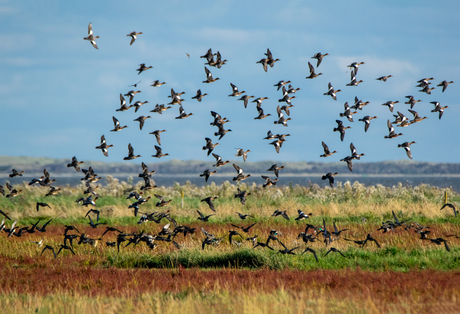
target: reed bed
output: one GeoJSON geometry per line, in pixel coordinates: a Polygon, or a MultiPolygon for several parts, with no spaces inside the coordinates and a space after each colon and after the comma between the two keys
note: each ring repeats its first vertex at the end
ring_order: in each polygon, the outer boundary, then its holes
{"type": "MultiPolygon", "coordinates": [[[[240,183],[236,185],[227,181],[219,186],[213,183],[203,187],[199,187],[189,184],[166,187],[162,186],[144,193],[144,197],[152,196],[151,200],[141,207],[141,211],[148,212],[157,211],[155,194],[163,195],[167,199],[172,199],[171,204],[167,207],[176,218],[188,222],[196,220],[196,210],[212,214],[207,205],[199,200],[209,196],[219,196],[215,203],[218,212],[214,218],[218,221],[230,221],[236,217],[235,212],[249,213],[259,217],[269,217],[275,209],[288,210],[293,216],[299,208],[307,213],[311,212],[313,215],[333,217],[337,219],[369,219],[389,217],[392,210],[411,216],[417,216],[421,219],[440,219],[453,216],[453,212],[439,210],[446,201],[453,202],[460,201],[460,196],[450,188],[439,188],[427,185],[413,187],[400,184],[391,188],[380,185],[366,186],[358,182],[337,183],[337,188],[321,188],[315,184],[308,186],[285,186],[264,188],[260,185],[240,183]],[[252,194],[247,197],[246,205],[242,205],[234,196],[238,188],[252,194]]],[[[21,194],[13,199],[0,198],[0,208],[8,213],[15,219],[39,218],[72,219],[84,217],[88,209],[74,201],[83,195],[84,186],[77,188],[63,187],[59,195],[44,197],[49,189],[41,187],[32,187],[25,183],[14,187],[23,190],[21,194]],[[50,203],[51,208],[41,208],[38,213],[35,208],[36,201],[50,203]]],[[[133,185],[108,176],[105,185],[100,185],[97,191],[100,196],[96,203],[102,217],[109,219],[128,217],[132,216],[133,210],[128,208],[134,201],[125,198],[133,190],[139,190],[141,184],[133,185]]]]}

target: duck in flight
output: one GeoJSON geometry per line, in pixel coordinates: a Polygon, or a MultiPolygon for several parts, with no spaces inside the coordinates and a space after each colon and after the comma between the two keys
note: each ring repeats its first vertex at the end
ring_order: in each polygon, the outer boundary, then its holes
{"type": "Polygon", "coordinates": [[[98,47],[96,43],[95,39],[99,38],[99,36],[94,36],[92,27],[92,23],[89,23],[88,28],[88,36],[83,38],[85,40],[91,41],[90,42],[95,49],[98,49],[98,47]]]}
{"type": "Polygon", "coordinates": [[[132,45],[135,41],[136,40],[138,35],[143,34],[142,32],[136,32],[135,31],[131,32],[132,33],[126,35],[126,36],[131,37],[130,45],[132,45]]]}

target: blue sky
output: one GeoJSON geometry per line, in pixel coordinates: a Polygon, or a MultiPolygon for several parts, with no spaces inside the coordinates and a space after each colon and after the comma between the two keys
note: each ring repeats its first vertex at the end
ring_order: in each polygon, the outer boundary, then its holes
{"type": "Polygon", "coordinates": [[[236,148],[250,149],[248,161],[272,160],[285,161],[338,161],[350,154],[349,146],[352,141],[360,153],[366,153],[361,160],[369,162],[407,159],[404,150],[396,145],[406,141],[417,141],[412,147],[414,161],[458,162],[460,151],[458,140],[460,111],[457,100],[460,89],[458,51],[460,51],[458,14],[460,2],[392,1],[331,1],[326,4],[313,1],[199,1],[0,1],[0,69],[0,92],[2,96],[0,107],[1,155],[70,158],[74,156],[81,160],[122,161],[128,152],[128,142],[144,157],[135,160],[148,163],[175,159],[186,160],[195,159],[215,161],[202,150],[206,136],[221,144],[214,151],[225,159],[235,159],[236,148]],[[386,121],[394,118],[384,103],[390,100],[401,102],[394,108],[410,118],[409,105],[404,104],[406,94],[422,100],[413,108],[428,119],[405,128],[396,128],[403,136],[393,139],[383,139],[388,133],[386,121]],[[282,80],[292,80],[292,86],[302,88],[295,95],[288,128],[274,123],[281,93],[273,85],[282,80]],[[194,115],[184,120],[173,119],[179,114],[177,105],[162,115],[148,112],[157,104],[168,103],[171,88],[184,93],[184,109],[194,115]],[[254,97],[268,97],[261,107],[273,116],[256,121],[257,111],[253,102],[245,109],[242,102],[231,96],[230,82],[254,97]],[[229,61],[220,69],[207,66],[219,81],[205,85],[204,59],[198,58],[210,48],[229,61]],[[134,108],[118,113],[120,93],[126,94],[138,80],[140,93],[133,99],[150,102],[134,113],[134,108]],[[438,86],[430,95],[419,92],[415,82],[423,77],[434,77],[433,86],[444,80],[454,81],[443,94],[438,86]],[[352,104],[355,96],[371,103],[355,115],[353,124],[340,116],[345,102],[352,104]],[[219,141],[213,134],[218,130],[210,125],[212,109],[231,121],[224,126],[233,130],[219,141]],[[264,137],[268,131],[291,134],[278,154],[264,137]],[[158,129],[167,131],[161,134],[163,151],[171,155],[160,160],[153,158],[155,138],[147,133],[158,129]],[[317,70],[324,74],[309,81],[308,61],[316,65],[312,57],[316,52],[329,53],[317,70]],[[365,82],[356,87],[345,86],[350,80],[349,63],[365,61],[356,76],[365,82]],[[279,61],[266,73],[256,61],[262,59],[268,47],[279,61]],[[99,51],[84,40],[89,22],[93,24],[99,51]],[[97,149],[102,134],[113,145],[107,158],[97,149]],[[349,129],[342,143],[333,129],[340,118],[349,129]],[[449,106],[440,121],[430,101],[436,101],[449,106]],[[339,153],[323,160],[321,140],[339,153]],[[359,119],[366,115],[377,116],[367,133],[359,119]],[[117,133],[108,131],[113,128],[112,115],[129,128],[117,133]],[[338,90],[337,101],[325,95],[329,81],[338,90]],[[151,115],[141,132],[135,119],[141,115],[151,115]],[[127,35],[133,31],[144,32],[131,47],[127,35]],[[208,94],[201,103],[191,99],[199,89],[208,94]],[[141,62],[154,67],[139,75],[135,71],[141,62]],[[156,79],[168,83],[160,87],[149,86],[156,79]],[[376,81],[377,76],[394,75],[386,82],[376,81]]]}

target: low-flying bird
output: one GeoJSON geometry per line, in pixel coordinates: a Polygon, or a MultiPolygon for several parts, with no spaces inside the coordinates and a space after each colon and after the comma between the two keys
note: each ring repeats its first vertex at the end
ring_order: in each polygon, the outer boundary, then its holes
{"type": "Polygon", "coordinates": [[[36,209],[38,213],[40,205],[42,207],[47,207],[51,209],[50,205],[49,205],[46,203],[41,202],[37,202],[36,205],[36,209]]]}
{"type": "Polygon", "coordinates": [[[324,255],[324,257],[326,256],[331,252],[333,252],[338,253],[344,257],[346,256],[342,253],[342,252],[337,249],[333,247],[331,247],[329,251],[324,255]]]}
{"type": "Polygon", "coordinates": [[[237,176],[233,178],[233,181],[241,181],[246,179],[251,176],[251,174],[245,175],[244,176],[243,170],[238,165],[234,164],[233,165],[234,168],[237,172],[237,176]]]}
{"type": "Polygon", "coordinates": [[[11,220],[11,219],[4,211],[0,209],[0,214],[3,215],[6,219],[11,220]]]}
{"type": "Polygon", "coordinates": [[[455,217],[457,217],[457,215],[459,212],[458,210],[457,212],[455,205],[450,203],[447,203],[443,205],[440,210],[443,210],[445,208],[449,208],[453,210],[455,217]]]}
{"type": "Polygon", "coordinates": [[[40,255],[41,256],[44,252],[46,250],[51,250],[55,258],[57,257],[55,251],[53,247],[49,245],[46,245],[44,249],[42,251],[40,255]]]}
{"type": "Polygon", "coordinates": [[[249,233],[250,229],[251,228],[257,223],[254,223],[246,227],[242,226],[234,225],[236,224],[231,224],[233,227],[241,229],[243,232],[248,233],[249,233]]]}
{"type": "Polygon", "coordinates": [[[99,222],[100,212],[100,211],[95,209],[91,209],[86,213],[85,217],[89,217],[89,214],[94,213],[96,214],[96,222],[99,222]]]}
{"type": "Polygon", "coordinates": [[[198,176],[203,177],[205,178],[205,182],[207,182],[210,176],[213,174],[217,173],[217,171],[210,171],[209,169],[205,169],[203,173],[198,176]]]}
{"type": "Polygon", "coordinates": [[[72,255],[76,255],[72,248],[70,246],[64,245],[60,245],[60,249],[59,249],[57,254],[56,252],[56,257],[58,256],[63,249],[69,250],[74,254],[72,255]]]}
{"type": "Polygon", "coordinates": [[[214,216],[216,214],[206,215],[208,216],[203,215],[200,211],[197,210],[197,211],[200,216],[199,218],[198,216],[198,219],[204,222],[208,222],[210,217],[214,216]]]}
{"type": "Polygon", "coordinates": [[[167,205],[173,200],[171,199],[167,201],[165,199],[163,196],[156,194],[154,194],[157,199],[158,197],[159,201],[160,202],[157,202],[155,206],[158,207],[162,207],[167,205]]]}
{"type": "Polygon", "coordinates": [[[447,240],[446,240],[442,238],[428,239],[430,238],[424,238],[421,240],[428,240],[437,245],[440,245],[444,243],[446,251],[450,252],[450,249],[447,243],[447,240]]]}
{"type": "Polygon", "coordinates": [[[292,252],[300,247],[295,247],[291,249],[288,249],[281,241],[277,241],[285,248],[282,250],[278,250],[278,252],[276,254],[280,253],[283,254],[296,255],[294,254],[296,253],[292,252]]]}
{"type": "Polygon", "coordinates": [[[47,221],[42,227],[38,227],[37,225],[36,229],[40,232],[45,232],[46,230],[46,226],[53,220],[51,219],[47,221]]]}
{"type": "Polygon", "coordinates": [[[263,185],[264,188],[270,186],[275,186],[277,181],[278,181],[278,178],[274,179],[274,180],[272,179],[268,176],[261,175],[263,176],[261,176],[265,181],[265,183],[263,185]]]}
{"type": "Polygon", "coordinates": [[[363,247],[368,243],[366,242],[370,241],[374,242],[377,246],[379,248],[381,247],[379,243],[378,243],[376,239],[375,239],[369,234],[368,234],[362,246],[363,247]]]}
{"type": "Polygon", "coordinates": [[[306,214],[302,211],[303,210],[298,209],[298,217],[294,219],[296,220],[300,220],[307,219],[310,217],[308,216],[312,216],[312,213],[306,214]]]}
{"type": "Polygon", "coordinates": [[[317,262],[318,262],[318,257],[317,259],[316,251],[314,249],[307,247],[306,248],[302,254],[303,255],[304,253],[309,252],[313,254],[317,262]]]}
{"type": "Polygon", "coordinates": [[[240,199],[241,204],[245,205],[246,199],[247,196],[251,195],[251,193],[246,191],[242,191],[238,186],[237,191],[237,195],[236,193],[234,197],[240,199]]]}
{"type": "Polygon", "coordinates": [[[10,174],[9,175],[10,179],[11,178],[18,176],[22,176],[24,172],[25,171],[18,171],[15,169],[10,170],[13,172],[10,174]]]}
{"type": "Polygon", "coordinates": [[[211,154],[216,158],[216,164],[213,165],[213,167],[219,167],[224,165],[230,162],[227,160],[228,161],[223,161],[223,159],[218,155],[214,153],[211,154]]]}
{"type": "Polygon", "coordinates": [[[244,214],[237,212],[235,213],[238,214],[239,218],[243,220],[247,219],[247,217],[248,217],[254,218],[254,216],[248,214],[244,214]]]}
{"type": "Polygon", "coordinates": [[[217,196],[213,197],[212,196],[205,198],[200,201],[202,202],[206,202],[211,210],[215,212],[216,212],[215,206],[213,202],[214,200],[218,198],[217,196]]]}
{"type": "Polygon", "coordinates": [[[74,167],[76,171],[80,172],[80,168],[79,165],[85,162],[81,161],[78,161],[76,157],[74,156],[73,155],[71,163],[67,164],[67,167],[74,167]]]}
{"type": "Polygon", "coordinates": [[[278,210],[275,210],[273,214],[272,213],[271,217],[275,217],[280,216],[286,219],[286,220],[290,220],[290,219],[287,213],[287,210],[282,211],[283,210],[278,210]]]}
{"type": "Polygon", "coordinates": [[[347,229],[338,230],[337,226],[336,226],[335,222],[333,222],[334,230],[332,233],[332,235],[336,236],[336,237],[340,236],[340,233],[344,231],[349,230],[347,229]]]}
{"type": "Polygon", "coordinates": [[[242,244],[234,241],[232,241],[233,236],[234,236],[238,235],[243,241],[243,238],[237,231],[231,230],[229,232],[229,243],[231,244],[233,243],[238,245],[239,246],[242,244]]]}
{"type": "Polygon", "coordinates": [[[107,223],[98,223],[97,221],[95,224],[91,218],[91,216],[88,216],[89,220],[89,224],[92,228],[96,228],[100,225],[104,225],[107,223]]]}
{"type": "Polygon", "coordinates": [[[333,187],[334,181],[334,175],[335,177],[338,173],[339,172],[332,173],[330,172],[326,174],[327,175],[322,176],[322,180],[327,180],[325,179],[329,180],[329,183],[330,187],[333,187]]]}
{"type": "Polygon", "coordinates": [[[244,151],[243,149],[239,148],[237,150],[237,154],[235,154],[235,156],[240,157],[240,156],[243,157],[243,161],[246,162],[247,157],[247,153],[251,151],[249,150],[244,151]]]}
{"type": "Polygon", "coordinates": [[[277,166],[277,164],[273,164],[269,169],[266,170],[269,171],[274,171],[275,176],[278,177],[279,175],[279,170],[283,169],[286,167],[284,166],[277,166]]]}

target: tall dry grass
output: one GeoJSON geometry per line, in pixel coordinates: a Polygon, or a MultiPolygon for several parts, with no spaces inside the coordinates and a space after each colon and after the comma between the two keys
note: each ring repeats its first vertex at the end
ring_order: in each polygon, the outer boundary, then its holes
{"type": "MultiPolygon", "coordinates": [[[[224,221],[236,216],[235,212],[249,213],[258,217],[269,217],[275,209],[287,210],[294,217],[298,208],[315,216],[346,217],[381,217],[391,215],[391,211],[433,219],[454,215],[449,210],[439,211],[446,199],[450,202],[460,201],[460,196],[450,188],[440,188],[424,185],[413,187],[400,184],[391,188],[380,185],[366,186],[358,182],[337,183],[337,188],[321,188],[315,184],[308,186],[285,186],[264,188],[257,184],[248,185],[243,182],[237,185],[227,182],[220,185],[212,183],[203,187],[199,187],[189,184],[166,187],[162,186],[144,193],[144,197],[152,196],[151,200],[141,207],[141,211],[147,212],[158,211],[154,204],[158,201],[153,194],[158,194],[173,200],[167,208],[178,219],[184,218],[186,222],[195,220],[197,215],[196,210],[212,214],[207,205],[199,200],[209,196],[219,196],[215,203],[217,212],[213,220],[224,221]],[[242,205],[235,197],[238,188],[252,194],[247,197],[246,205],[242,205]]],[[[0,198],[0,208],[9,213],[15,219],[46,217],[65,219],[83,217],[89,209],[74,202],[82,195],[85,188],[83,184],[79,188],[63,187],[58,196],[44,197],[49,188],[31,187],[24,183],[16,187],[24,191],[15,199],[0,198]],[[42,207],[38,213],[35,209],[35,202],[47,202],[52,208],[42,207]]],[[[133,190],[140,191],[141,184],[132,185],[109,176],[104,184],[100,184],[97,190],[100,197],[96,202],[103,218],[132,217],[133,210],[127,207],[135,201],[125,198],[133,190]]]]}
{"type": "Polygon", "coordinates": [[[386,312],[409,313],[431,313],[437,311],[448,313],[460,312],[459,293],[450,291],[440,298],[435,300],[413,291],[399,295],[390,300],[383,299],[369,289],[356,293],[358,291],[337,293],[335,289],[324,288],[317,290],[308,289],[298,292],[287,291],[282,289],[269,293],[262,292],[257,289],[243,293],[236,293],[214,285],[213,290],[199,292],[171,294],[151,293],[117,298],[96,296],[92,297],[63,294],[58,293],[46,296],[8,294],[0,296],[0,306],[5,309],[5,313],[134,313],[251,313],[336,313],[377,313],[386,312]]]}

